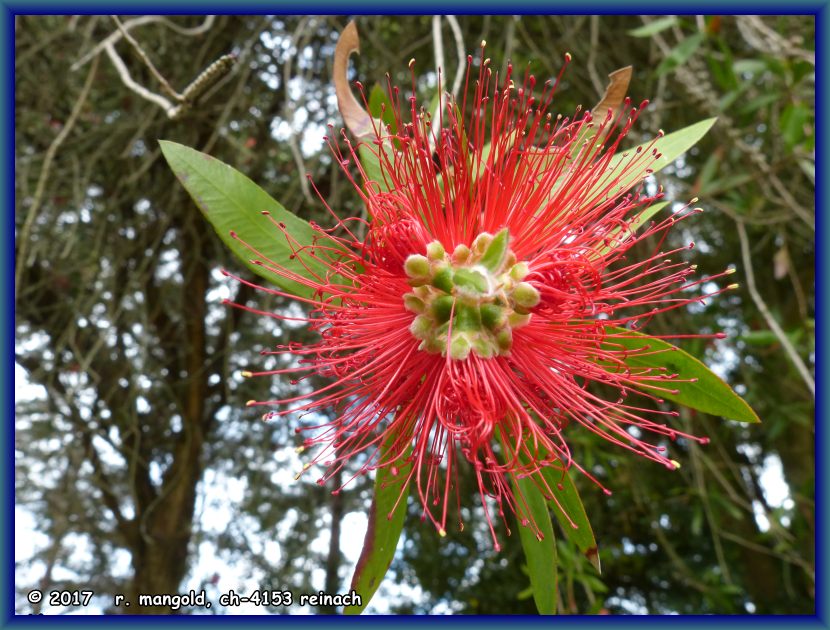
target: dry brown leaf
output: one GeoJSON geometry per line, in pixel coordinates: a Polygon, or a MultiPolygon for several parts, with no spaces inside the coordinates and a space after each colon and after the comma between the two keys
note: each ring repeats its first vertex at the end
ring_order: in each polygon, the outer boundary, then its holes
{"type": "Polygon", "coordinates": [[[608,76],[610,80],[602,99],[592,110],[593,117],[600,120],[604,119],[609,109],[613,109],[615,118],[619,114],[627,92],[633,70],[632,66],[627,66],[610,73],[608,76]]]}
{"type": "Polygon", "coordinates": [[[359,53],[359,37],[355,23],[351,20],[341,33],[335,50],[334,61],[334,82],[338,106],[346,126],[353,135],[360,139],[364,139],[373,135],[374,131],[371,118],[355,97],[348,82],[347,74],[349,57],[354,52],[359,53]]]}

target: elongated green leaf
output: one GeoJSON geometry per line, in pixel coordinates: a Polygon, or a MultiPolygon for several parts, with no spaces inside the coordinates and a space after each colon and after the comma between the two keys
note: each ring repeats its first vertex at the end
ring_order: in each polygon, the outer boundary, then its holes
{"type": "MultiPolygon", "coordinates": [[[[407,482],[412,464],[408,463],[400,466],[394,471],[388,466],[380,467],[376,473],[374,495],[369,514],[367,530],[362,551],[354,572],[351,587],[361,596],[361,605],[345,607],[344,614],[353,615],[360,614],[365,608],[378,588],[392,561],[403,527],[409,490],[407,482]]],[[[396,439],[396,434],[390,433],[381,447],[381,462],[396,439]]]]}
{"type": "Polygon", "coordinates": [[[557,469],[553,467],[542,468],[542,474],[545,481],[554,493],[555,499],[549,500],[549,505],[563,529],[565,536],[573,542],[599,572],[601,568],[596,540],[582,501],[567,469],[557,469]]]}
{"type": "Polygon", "coordinates": [[[644,37],[649,37],[673,26],[679,22],[676,16],[668,16],[654,21],[650,23],[635,29],[629,30],[628,34],[633,37],[643,38],[644,37]]]}
{"type": "MultiPolygon", "coordinates": [[[[381,168],[378,153],[382,150],[389,154],[393,149],[386,144],[381,147],[377,145],[370,147],[364,143],[359,146],[358,151],[360,162],[368,181],[374,182],[373,186],[382,192],[388,192],[389,188],[386,184],[383,172],[381,168]]],[[[391,162],[391,155],[388,156],[391,162]]]]}
{"type": "MultiPolygon", "coordinates": [[[[658,212],[668,205],[669,202],[660,202],[651,205],[640,212],[629,224],[629,226],[625,231],[631,234],[635,232],[653,217],[658,212]]],[[[608,236],[609,244],[599,248],[597,250],[600,255],[604,255],[624,242],[626,236],[622,234],[623,228],[620,227],[610,232],[608,236]],[[622,236],[621,240],[615,240],[621,237],[622,236]]]]}
{"type": "MultiPolygon", "coordinates": [[[[616,154],[609,163],[609,170],[619,169],[622,163],[627,160],[631,160],[637,151],[646,151],[650,149],[655,151],[661,155],[649,165],[652,173],[658,172],[670,164],[698,142],[716,122],[717,118],[709,118],[657,139],[654,143],[649,142],[616,154]]],[[[643,180],[647,174],[643,169],[633,169],[628,173],[624,174],[609,193],[610,196],[617,196],[643,180]]],[[[605,185],[601,181],[592,192],[597,195],[605,185]]]]}
{"type": "Polygon", "coordinates": [[[370,115],[375,119],[382,120],[384,131],[388,125],[392,134],[397,133],[397,122],[392,105],[387,93],[379,85],[375,85],[371,90],[368,101],[368,107],[370,115]]]}
{"type": "MultiPolygon", "coordinates": [[[[531,524],[519,524],[520,539],[525,555],[534,601],[540,615],[552,615],[556,613],[557,595],[557,562],[555,537],[547,502],[540,488],[530,476],[520,477],[516,475],[510,475],[515,490],[518,498],[517,503],[517,516],[521,521],[524,517],[535,524],[541,537],[537,537],[537,533],[531,524]]],[[[502,431],[496,430],[504,452],[511,450],[502,431]]]]}
{"type": "MultiPolygon", "coordinates": [[[[315,237],[322,238],[308,223],[287,210],[242,173],[208,155],[180,144],[162,140],[160,144],[164,156],[173,171],[222,240],[241,261],[256,274],[291,294],[302,297],[311,297],[313,291],[305,285],[285,278],[252,261],[267,258],[289,271],[304,277],[312,277],[313,273],[325,278],[327,267],[303,252],[293,255],[292,248],[284,234],[262,211],[267,211],[274,222],[285,224],[285,230],[300,246],[311,245],[315,237]],[[243,242],[260,252],[259,256],[245,247],[243,242]],[[234,232],[238,239],[232,237],[234,232]]],[[[330,247],[337,247],[329,238],[325,244],[330,247]]]]}
{"type": "Polygon", "coordinates": [[[621,328],[608,326],[606,331],[610,337],[606,338],[605,345],[610,348],[622,346],[631,352],[624,362],[631,367],[664,367],[671,373],[677,373],[680,380],[690,380],[691,382],[666,381],[664,387],[673,391],[660,391],[659,396],[696,410],[734,420],[750,423],[757,423],[761,420],[748,404],[731,389],[729,385],[697,359],[673,345],[662,340],[621,328]]]}
{"type": "MultiPolygon", "coordinates": [[[[606,170],[608,177],[599,177],[586,198],[616,198],[644,180],[647,176],[658,172],[670,164],[698,142],[716,122],[717,118],[710,118],[633,148],[616,153],[610,161],[606,170]],[[609,188],[612,178],[611,173],[622,172],[626,164],[637,157],[637,154],[645,151],[653,151],[660,155],[656,159],[646,161],[643,156],[639,156],[641,167],[627,169],[609,188]]],[[[563,174],[554,186],[555,191],[567,180],[568,176],[563,174]]],[[[651,216],[646,214],[643,223],[651,216]]],[[[657,211],[663,206],[657,206],[657,211]]]]}
{"type": "Polygon", "coordinates": [[[659,65],[656,71],[657,77],[665,74],[686,63],[704,41],[705,37],[704,33],[696,33],[682,40],[675,48],[671,50],[667,56],[659,65]]]}
{"type": "Polygon", "coordinates": [[[525,526],[520,524],[519,533],[527,564],[534,600],[539,614],[552,615],[556,613],[557,595],[557,563],[555,537],[548,505],[541,491],[529,477],[517,478],[513,476],[514,485],[524,498],[529,517],[536,524],[542,537],[538,538],[531,525],[525,526]]]}

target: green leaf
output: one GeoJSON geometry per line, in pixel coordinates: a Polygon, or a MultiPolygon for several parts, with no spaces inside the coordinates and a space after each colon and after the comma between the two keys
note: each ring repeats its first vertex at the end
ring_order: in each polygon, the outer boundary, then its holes
{"type": "MultiPolygon", "coordinates": [[[[303,284],[288,279],[251,261],[268,258],[289,271],[310,279],[313,273],[325,278],[328,267],[304,252],[294,253],[285,235],[262,211],[268,211],[273,222],[285,224],[285,230],[300,246],[312,244],[316,238],[318,243],[325,237],[306,222],[287,210],[245,175],[209,155],[177,143],[160,140],[161,150],[171,169],[226,245],[254,273],[293,295],[308,298],[313,295],[313,290],[303,284]],[[261,253],[260,257],[246,248],[242,241],[261,253]],[[237,233],[238,239],[232,238],[231,233],[237,233]]],[[[327,247],[339,247],[329,239],[325,243],[327,247]]]]}
{"type": "Polygon", "coordinates": [[[389,126],[392,134],[397,133],[397,122],[393,108],[386,92],[377,83],[372,89],[369,96],[368,105],[370,116],[383,122],[384,129],[389,126]]]}
{"type": "Polygon", "coordinates": [[[368,181],[374,182],[374,186],[382,192],[388,192],[389,188],[386,184],[383,171],[381,168],[378,155],[381,150],[388,154],[391,162],[392,160],[391,154],[392,149],[385,142],[383,146],[374,145],[371,149],[367,144],[361,142],[358,151],[360,162],[368,181]]]}
{"type": "Polygon", "coordinates": [[[743,60],[738,60],[733,63],[733,71],[738,74],[747,73],[753,75],[757,75],[767,70],[767,64],[764,60],[758,59],[741,59],[743,60]]]}
{"type": "MultiPolygon", "coordinates": [[[[368,525],[363,547],[354,572],[351,587],[361,596],[361,605],[345,607],[343,613],[349,615],[361,614],[378,588],[392,561],[398,541],[402,533],[409,490],[408,480],[412,465],[410,461],[398,467],[395,475],[390,465],[377,468],[373,499],[368,516],[368,525]]],[[[390,431],[380,448],[380,462],[384,462],[387,455],[398,438],[397,432],[390,431]]],[[[407,458],[412,447],[406,453],[407,458]]]]}
{"type": "Polygon", "coordinates": [[[682,66],[695,52],[705,39],[704,33],[695,33],[682,41],[673,49],[669,53],[658,66],[656,72],[657,76],[664,75],[678,67],[682,66]]]}
{"type": "Polygon", "coordinates": [[[596,540],[586,512],[576,487],[567,469],[557,469],[553,467],[544,467],[542,471],[543,478],[554,493],[555,500],[551,499],[549,505],[560,524],[566,536],[592,564],[600,573],[601,567],[596,540]]]}
{"type": "MultiPolygon", "coordinates": [[[[651,205],[642,210],[639,214],[630,221],[628,227],[625,231],[630,234],[634,233],[655,215],[669,204],[669,202],[660,202],[651,205]]],[[[624,238],[619,241],[614,240],[623,232],[623,228],[619,227],[611,231],[606,238],[610,241],[608,244],[596,250],[600,255],[604,255],[624,242],[624,238]]]]}
{"type": "Polygon", "coordinates": [[[784,109],[779,120],[779,127],[781,135],[784,139],[789,148],[792,148],[804,139],[809,132],[807,131],[811,128],[810,121],[810,113],[808,109],[799,104],[791,104],[784,109]]]}
{"type": "Polygon", "coordinates": [[[504,228],[496,234],[491,242],[487,247],[480,260],[479,263],[492,272],[500,268],[504,263],[508,249],[509,233],[507,228],[504,228]]]}
{"type": "Polygon", "coordinates": [[[670,16],[659,19],[635,29],[629,30],[628,34],[633,37],[643,38],[652,36],[677,24],[678,20],[676,16],[670,16]]]}
{"type": "Polygon", "coordinates": [[[767,346],[780,342],[776,334],[770,330],[766,329],[764,330],[755,330],[742,334],[739,338],[750,345],[757,346],[767,346]]]}
{"type": "Polygon", "coordinates": [[[557,595],[557,564],[555,538],[549,510],[542,492],[530,477],[517,478],[512,476],[514,485],[524,498],[529,520],[535,522],[542,536],[540,541],[530,525],[526,526],[519,524],[519,533],[527,564],[534,599],[539,615],[552,615],[556,613],[557,595]]]}
{"type": "MultiPolygon", "coordinates": [[[[614,170],[620,167],[624,160],[630,160],[637,151],[653,150],[661,155],[649,165],[650,173],[635,169],[620,178],[613,190],[609,190],[608,196],[616,196],[642,181],[647,175],[658,172],[670,164],[693,146],[709,131],[716,121],[716,118],[709,118],[672,133],[666,135],[650,143],[643,144],[615,155],[609,163],[609,170],[614,170]]],[[[593,194],[598,194],[606,184],[596,184],[593,194]]]]}
{"type": "Polygon", "coordinates": [[[725,191],[730,191],[756,178],[751,174],[741,174],[737,175],[726,176],[719,179],[708,184],[705,188],[701,187],[700,193],[710,197],[725,191]]]}
{"type": "Polygon", "coordinates": [[[696,184],[699,191],[707,190],[708,185],[714,180],[719,170],[721,159],[718,152],[712,152],[709,156],[700,171],[696,184]]]}
{"type": "Polygon", "coordinates": [[[659,391],[659,397],[673,401],[690,408],[737,421],[751,423],[759,423],[760,419],[748,404],[732,390],[730,386],[697,359],[673,345],[662,340],[622,328],[609,326],[605,328],[607,335],[604,344],[607,349],[617,349],[621,346],[630,351],[624,362],[630,367],[640,368],[665,367],[669,372],[678,374],[679,378],[693,382],[666,381],[665,388],[678,392],[659,391]],[[643,350],[649,353],[643,355],[643,350]]]}
{"type": "MultiPolygon", "coordinates": [[[[518,526],[521,542],[524,552],[534,600],[540,615],[552,615],[556,613],[557,597],[557,566],[556,543],[549,508],[541,489],[533,480],[533,476],[521,476],[510,474],[517,497],[517,516],[520,521],[526,518],[538,528],[541,538],[537,538],[537,533],[532,529],[532,524],[524,525],[520,522],[518,526]],[[524,501],[518,498],[523,497],[524,501]]],[[[511,450],[502,431],[496,430],[504,453],[511,450]]]]}
{"type": "Polygon", "coordinates": [[[763,94],[759,96],[741,103],[737,110],[739,114],[744,115],[756,112],[758,110],[778,102],[782,99],[782,94],[776,91],[771,91],[773,92],[763,94]]]}

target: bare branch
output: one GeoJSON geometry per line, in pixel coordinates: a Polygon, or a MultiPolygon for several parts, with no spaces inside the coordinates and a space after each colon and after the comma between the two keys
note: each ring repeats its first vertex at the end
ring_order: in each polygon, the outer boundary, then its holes
{"type": "Polygon", "coordinates": [[[97,57],[88,74],[85,82],[71,112],[69,117],[61,130],[48,147],[37,183],[34,195],[18,239],[19,249],[16,265],[15,278],[15,302],[18,294],[20,282],[26,263],[28,246],[32,227],[36,216],[40,208],[53,161],[60,146],[71,132],[89,95],[94,78],[97,71],[97,57]]]}
{"type": "Polygon", "coordinates": [[[748,239],[744,225],[741,220],[735,220],[741,245],[742,260],[746,278],[748,290],[756,306],[761,313],[770,328],[777,338],[812,394],[815,398],[815,382],[808,369],[795,349],[789,339],[772,314],[757,289],[754,274],[750,253],[748,239]]]}
{"type": "Polygon", "coordinates": [[[438,78],[438,84],[439,96],[435,111],[433,116],[433,120],[437,120],[444,107],[446,101],[445,96],[445,90],[442,89],[441,80],[442,71],[444,67],[444,53],[441,29],[441,15],[434,15],[432,18],[432,36],[436,69],[436,75],[438,78]]]}
{"type": "Polygon", "coordinates": [[[169,83],[166,79],[157,69],[138,42],[125,28],[117,16],[113,15],[112,18],[125,39],[128,41],[156,79],[160,84],[162,88],[170,97],[179,102],[183,101],[184,97],[171,87],[169,83]]]}
{"type": "Polygon", "coordinates": [[[458,22],[454,15],[446,15],[446,19],[451,28],[456,46],[456,51],[458,59],[458,63],[455,76],[453,81],[451,93],[455,98],[459,90],[463,79],[466,65],[465,61],[466,57],[462,33],[458,22]]]}
{"type": "Polygon", "coordinates": [[[146,100],[154,103],[160,106],[170,118],[176,109],[176,106],[164,97],[151,91],[134,81],[131,76],[128,69],[112,45],[108,44],[105,48],[106,52],[116,69],[124,85],[146,100]]]}
{"type": "MultiPolygon", "coordinates": [[[[173,22],[162,16],[154,15],[143,16],[124,22],[122,26],[124,31],[128,31],[136,27],[154,23],[159,23],[184,36],[197,36],[206,32],[212,27],[215,20],[215,15],[210,15],[206,16],[204,22],[199,26],[192,28],[184,28],[177,25],[173,22]]],[[[70,70],[75,71],[81,67],[93,58],[97,57],[107,46],[111,46],[118,42],[123,36],[122,30],[116,30],[71,66],[70,70]]]]}

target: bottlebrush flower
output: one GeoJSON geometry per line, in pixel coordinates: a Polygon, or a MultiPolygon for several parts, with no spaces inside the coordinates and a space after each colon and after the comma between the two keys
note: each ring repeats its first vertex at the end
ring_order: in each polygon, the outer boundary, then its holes
{"type": "MultiPolygon", "coordinates": [[[[646,194],[642,184],[658,154],[653,145],[612,160],[646,104],[609,109],[600,116],[579,112],[571,119],[549,113],[559,79],[539,87],[531,74],[515,83],[510,65],[501,79],[492,71],[483,51],[477,64],[469,57],[463,99],[450,99],[437,120],[396,88],[389,88],[395,126],[374,122],[365,136],[342,152],[330,141],[331,148],[366,207],[368,219],[341,218],[326,204],[334,222],[330,229],[314,226],[320,236],[312,246],[293,241],[285,227],[274,220],[276,238],[288,238],[296,255],[324,263],[327,273],[301,275],[251,249],[263,267],[313,290],[306,321],[320,341],[276,347],[270,354],[292,353],[300,365],[256,374],[261,375],[314,374],[331,378],[315,392],[248,404],[274,407],[264,418],[319,412],[336,416],[329,424],[296,429],[307,434],[303,447],[319,447],[304,471],[318,463],[328,467],[320,483],[352,461],[359,475],[386,466],[416,488],[425,514],[443,535],[460,466],[472,466],[495,541],[487,497],[493,498],[501,516],[511,510],[527,521],[523,500],[510,485],[509,475],[531,476],[547,497],[555,496],[538,473],[543,467],[574,468],[591,477],[568,446],[567,433],[588,430],[621,447],[673,469],[677,466],[657,442],[683,437],[705,442],[670,426],[677,413],[654,404],[675,387],[679,376],[664,368],[629,367],[632,352],[621,340],[657,314],[701,300],[693,267],[682,260],[681,249],[665,250],[666,233],[675,223],[699,211],[688,207],[661,221],[638,227],[637,216],[664,194],[646,194]],[[363,165],[375,161],[379,175],[371,176],[361,164],[359,146],[363,146],[363,165]],[[651,248],[643,258],[630,257],[639,244],[651,248]]],[[[646,345],[634,354],[653,353],[646,345]]]]}

